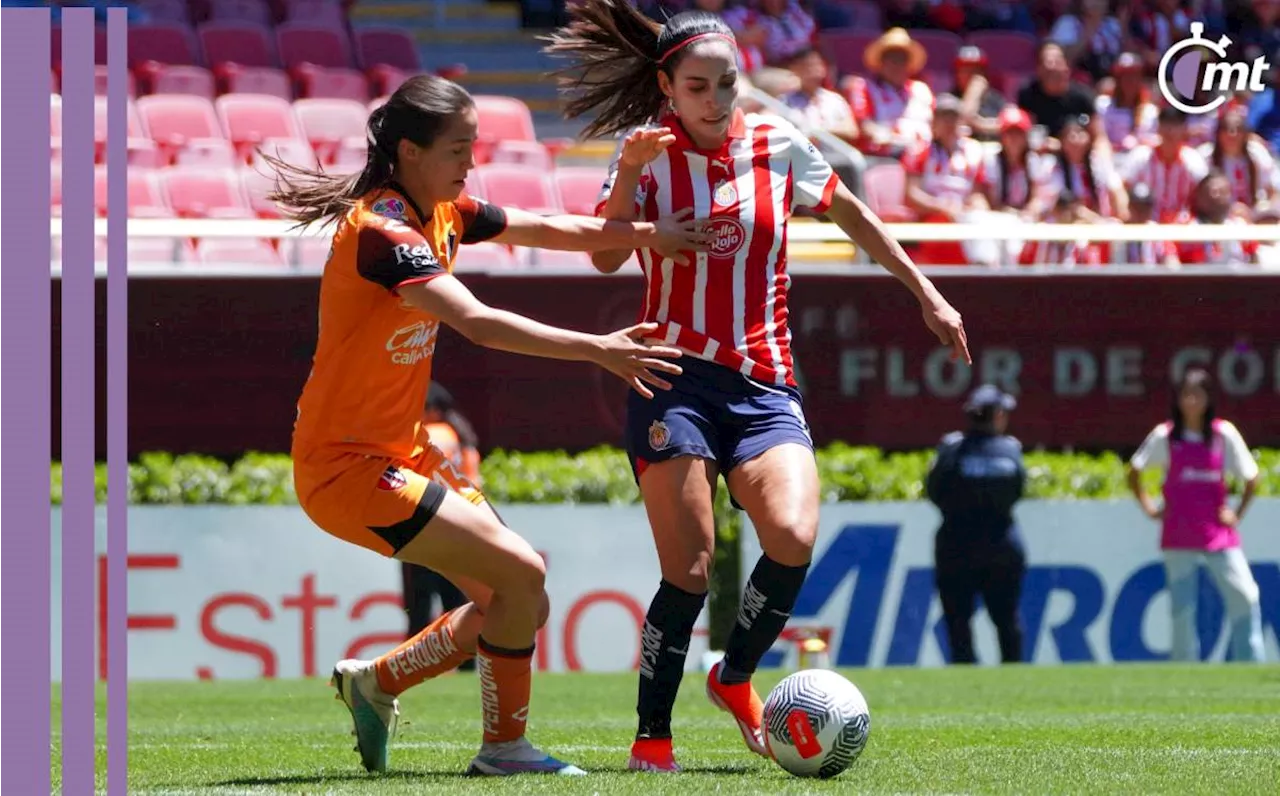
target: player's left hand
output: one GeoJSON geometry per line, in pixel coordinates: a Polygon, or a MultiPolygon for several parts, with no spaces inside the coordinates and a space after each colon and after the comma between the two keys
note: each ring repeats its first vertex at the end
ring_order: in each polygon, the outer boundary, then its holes
{"type": "Polygon", "coordinates": [[[1238,523],[1239,519],[1235,511],[1228,506],[1223,505],[1220,509],[1218,519],[1221,524],[1228,527],[1233,527],[1238,523]]]}
{"type": "Polygon", "coordinates": [[[936,335],[942,344],[952,348],[952,360],[962,360],[971,366],[972,361],[967,344],[967,337],[960,314],[942,296],[938,296],[923,307],[924,320],[929,329],[936,335]]]}
{"type": "Polygon", "coordinates": [[[693,210],[687,207],[674,215],[660,219],[655,223],[656,233],[654,243],[649,247],[661,256],[681,265],[689,264],[688,252],[702,252],[709,251],[715,237],[705,230],[705,223],[693,218],[693,210]]]}

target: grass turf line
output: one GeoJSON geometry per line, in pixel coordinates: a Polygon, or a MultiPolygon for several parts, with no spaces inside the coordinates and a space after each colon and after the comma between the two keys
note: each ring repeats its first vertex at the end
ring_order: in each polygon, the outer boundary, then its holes
{"type": "MultiPolygon", "coordinates": [[[[861,670],[843,672],[863,689],[872,710],[872,739],[859,761],[839,778],[825,782],[795,779],[747,751],[730,719],[707,703],[699,674],[687,675],[676,712],[677,753],[687,772],[674,777],[624,771],[634,720],[635,675],[536,675],[530,725],[533,742],[593,773],[587,778],[522,777],[512,780],[462,778],[479,740],[479,698],[473,674],[447,676],[410,692],[402,701],[401,730],[392,748],[391,773],[368,776],[359,766],[347,714],[323,681],[263,681],[192,683],[133,683],[130,688],[130,794],[303,794],[558,793],[646,794],[757,793],[1081,793],[1280,794],[1280,667],[1131,665],[1103,666],[861,670]]],[[[105,785],[105,693],[99,692],[99,788],[105,785]]],[[[783,674],[763,671],[757,681],[762,693],[783,674]]],[[[55,703],[54,780],[61,778],[55,703]]]]}

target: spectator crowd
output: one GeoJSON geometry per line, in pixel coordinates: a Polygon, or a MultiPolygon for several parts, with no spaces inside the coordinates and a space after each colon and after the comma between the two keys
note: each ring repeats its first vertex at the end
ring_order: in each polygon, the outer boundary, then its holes
{"type": "MultiPolygon", "coordinates": [[[[1280,222],[1280,175],[1274,160],[1280,141],[1280,0],[879,0],[640,0],[656,18],[693,7],[722,15],[738,35],[744,81],[784,102],[803,130],[824,131],[852,146],[832,162],[886,221],[1117,224],[1266,224],[1280,222]],[[1228,60],[1249,62],[1263,55],[1272,65],[1264,92],[1232,94],[1213,112],[1190,116],[1165,103],[1157,87],[1156,68],[1169,46],[1189,36],[1192,21],[1204,22],[1206,39],[1229,35],[1228,60]]],[[[1246,242],[1095,243],[1082,228],[1080,242],[922,243],[913,253],[927,264],[1007,263],[1091,266],[1119,263],[1161,266],[1204,264],[1280,264],[1275,247],[1246,242]]]]}

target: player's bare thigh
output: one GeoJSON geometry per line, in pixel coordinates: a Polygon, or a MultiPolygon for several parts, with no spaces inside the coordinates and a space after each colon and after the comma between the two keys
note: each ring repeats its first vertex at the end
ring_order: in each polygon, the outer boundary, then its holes
{"type": "Polygon", "coordinates": [[[714,496],[719,469],[714,461],[694,456],[682,456],[647,465],[638,481],[658,553],[663,578],[684,591],[699,594],[707,591],[709,573],[714,550],[714,496]]]}
{"type": "Polygon", "coordinates": [[[809,447],[796,443],[784,443],[738,465],[727,474],[726,481],[735,500],[747,513],[758,534],[763,551],[772,559],[786,566],[798,566],[809,563],[817,532],[819,509],[819,481],[814,453],[809,447]]]}

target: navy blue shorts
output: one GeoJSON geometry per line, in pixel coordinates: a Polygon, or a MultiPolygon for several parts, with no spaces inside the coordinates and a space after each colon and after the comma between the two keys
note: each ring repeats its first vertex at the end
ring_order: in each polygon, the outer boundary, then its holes
{"type": "Polygon", "coordinates": [[[626,446],[636,480],[647,465],[683,456],[694,456],[716,461],[722,474],[780,444],[796,443],[813,448],[798,389],[761,384],[727,367],[685,355],[679,360],[684,372],[678,376],[663,375],[673,386],[669,391],[654,389],[654,399],[646,399],[632,390],[627,401],[626,446]]]}

